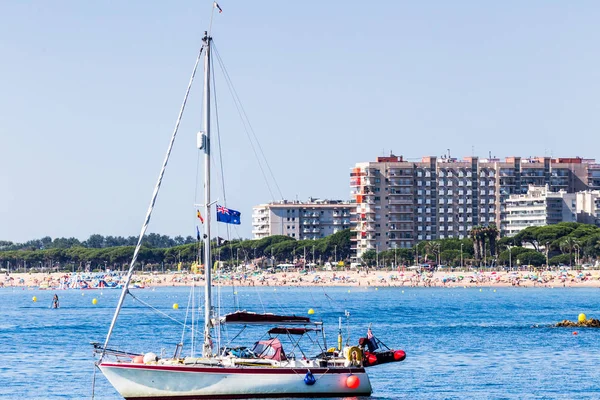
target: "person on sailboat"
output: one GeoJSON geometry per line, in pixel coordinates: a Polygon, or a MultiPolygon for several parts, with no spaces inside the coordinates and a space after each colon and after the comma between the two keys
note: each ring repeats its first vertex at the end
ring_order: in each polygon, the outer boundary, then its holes
{"type": "Polygon", "coordinates": [[[56,308],[55,309],[59,308],[59,300],[57,295],[55,293],[53,299],[52,304],[52,308],[56,308]]]}

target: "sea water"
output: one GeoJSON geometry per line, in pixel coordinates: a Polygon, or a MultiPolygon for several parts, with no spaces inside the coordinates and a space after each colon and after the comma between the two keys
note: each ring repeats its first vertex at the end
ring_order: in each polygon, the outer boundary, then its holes
{"type": "MultiPolygon", "coordinates": [[[[343,331],[353,342],[364,336],[370,323],[375,335],[390,347],[405,349],[407,356],[405,361],[368,368],[375,399],[600,399],[600,329],[553,328],[552,324],[565,319],[576,320],[579,313],[584,312],[590,317],[600,317],[599,289],[527,288],[399,288],[369,286],[345,288],[247,287],[223,288],[220,297],[223,312],[231,312],[239,302],[239,309],[303,315],[312,307],[316,313],[310,317],[324,322],[330,348],[336,344],[339,317],[343,316],[343,331]]],[[[0,288],[0,399],[78,399],[91,398],[94,358],[90,342],[104,342],[119,295],[120,290],[52,291],[0,288]],[[60,299],[60,309],[51,309],[52,297],[56,292],[60,299]]],[[[190,299],[190,288],[164,288],[131,290],[138,302],[128,296],[118,321],[110,347],[133,351],[172,355],[176,344],[182,339],[182,322],[190,329],[193,312],[186,313],[190,299]],[[142,302],[152,305],[155,309],[146,308],[142,302]],[[179,304],[179,310],[172,309],[174,302],[179,304]]],[[[119,399],[119,395],[98,371],[95,378],[95,399],[119,399]]],[[[202,288],[193,296],[194,308],[201,314],[202,288]]],[[[202,321],[194,318],[195,328],[202,330],[202,321]]],[[[187,352],[191,351],[189,339],[184,337],[187,352]]]]}

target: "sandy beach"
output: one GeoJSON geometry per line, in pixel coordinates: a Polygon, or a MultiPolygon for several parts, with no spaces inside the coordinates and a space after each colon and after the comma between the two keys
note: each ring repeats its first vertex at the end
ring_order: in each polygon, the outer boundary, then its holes
{"type": "MultiPolygon", "coordinates": [[[[600,271],[522,271],[504,272],[492,271],[480,272],[476,271],[418,272],[399,269],[395,271],[318,271],[282,272],[270,273],[262,271],[243,274],[213,274],[213,285],[232,286],[357,286],[388,287],[566,287],[600,287],[600,271]]],[[[0,280],[0,287],[21,287],[25,289],[100,289],[114,287],[118,288],[124,279],[118,274],[90,273],[54,273],[20,273],[4,274],[0,280]]],[[[134,275],[131,285],[135,287],[188,286],[195,285],[204,286],[204,275],[183,273],[148,273],[134,275]]]]}

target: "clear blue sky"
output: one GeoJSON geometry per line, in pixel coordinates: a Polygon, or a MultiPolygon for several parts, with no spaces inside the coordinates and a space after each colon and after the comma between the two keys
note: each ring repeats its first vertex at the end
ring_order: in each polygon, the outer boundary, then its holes
{"type": "MultiPolygon", "coordinates": [[[[215,16],[213,36],[286,198],[349,198],[349,168],[391,150],[408,158],[444,154],[449,147],[453,156],[481,155],[542,155],[600,158],[600,56],[598,51],[600,2],[502,1],[230,1],[222,0],[223,14],[215,16]]],[[[0,2],[0,239],[19,241],[45,236],[134,235],[138,234],[211,8],[211,1],[127,1],[33,0],[0,2]]],[[[200,125],[200,88],[197,84],[184,120],[149,231],[172,235],[194,235],[197,150],[194,136],[200,125]]],[[[239,236],[250,237],[252,205],[271,200],[223,80],[216,74],[229,206],[243,212],[239,236]]]]}

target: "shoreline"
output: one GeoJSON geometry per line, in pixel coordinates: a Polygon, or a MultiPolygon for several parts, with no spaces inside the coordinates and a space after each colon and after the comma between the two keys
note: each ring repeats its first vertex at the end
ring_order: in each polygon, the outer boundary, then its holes
{"type": "MultiPolygon", "coordinates": [[[[421,272],[401,271],[331,271],[256,273],[240,274],[214,274],[213,286],[266,287],[283,287],[287,286],[302,287],[439,287],[539,287],[600,288],[600,271],[556,271],[480,272],[476,271],[458,272],[421,272]]],[[[124,283],[121,275],[100,273],[55,273],[15,273],[2,275],[0,279],[0,288],[20,288],[48,290],[58,290],[73,289],[78,290],[119,288],[124,283]]],[[[204,276],[199,274],[177,273],[147,273],[134,275],[129,286],[133,288],[175,287],[204,286],[204,276]]]]}

